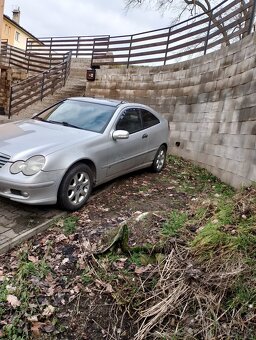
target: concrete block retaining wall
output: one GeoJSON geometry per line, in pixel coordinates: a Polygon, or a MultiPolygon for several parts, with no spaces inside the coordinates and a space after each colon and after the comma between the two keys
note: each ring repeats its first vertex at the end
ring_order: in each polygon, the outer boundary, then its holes
{"type": "Polygon", "coordinates": [[[256,34],[247,37],[241,41],[205,56],[172,65],[158,67],[102,68],[96,72],[96,81],[88,83],[86,95],[93,96],[115,98],[144,103],[153,107],[167,117],[170,123],[170,153],[178,155],[195,162],[206,168],[221,179],[235,187],[247,185],[256,180],[256,34]]]}

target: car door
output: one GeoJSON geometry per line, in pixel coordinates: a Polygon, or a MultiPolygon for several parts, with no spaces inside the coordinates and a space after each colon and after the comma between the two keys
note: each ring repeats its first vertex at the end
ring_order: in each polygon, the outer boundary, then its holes
{"type": "Polygon", "coordinates": [[[153,161],[156,152],[162,143],[165,142],[165,133],[167,133],[163,130],[163,126],[160,124],[160,120],[151,112],[145,109],[141,109],[141,116],[143,127],[144,134],[148,135],[147,136],[147,144],[144,161],[147,163],[153,161]]]}
{"type": "Polygon", "coordinates": [[[111,154],[109,158],[109,164],[107,174],[108,178],[109,177],[117,176],[130,171],[134,168],[140,164],[143,164],[145,155],[145,151],[147,143],[146,138],[148,136],[143,134],[142,124],[140,110],[137,108],[129,108],[122,111],[115,126],[115,130],[124,130],[129,132],[129,139],[123,139],[113,140],[111,144],[111,154]]]}

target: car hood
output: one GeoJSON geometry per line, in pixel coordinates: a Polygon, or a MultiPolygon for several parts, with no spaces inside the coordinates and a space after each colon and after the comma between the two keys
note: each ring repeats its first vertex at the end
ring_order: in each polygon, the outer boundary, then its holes
{"type": "Polygon", "coordinates": [[[45,156],[58,150],[74,144],[81,140],[86,140],[88,141],[96,138],[99,134],[97,133],[64,126],[57,124],[53,124],[36,120],[31,119],[0,125],[0,153],[1,153],[11,156],[10,161],[24,160],[34,155],[43,155],[45,156]]]}

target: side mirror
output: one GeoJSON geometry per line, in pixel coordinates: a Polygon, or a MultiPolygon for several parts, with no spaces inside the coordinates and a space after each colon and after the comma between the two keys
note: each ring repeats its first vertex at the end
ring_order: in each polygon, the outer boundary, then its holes
{"type": "Polygon", "coordinates": [[[129,132],[124,130],[117,130],[113,132],[112,137],[114,140],[123,139],[128,139],[129,137],[129,132]]]}

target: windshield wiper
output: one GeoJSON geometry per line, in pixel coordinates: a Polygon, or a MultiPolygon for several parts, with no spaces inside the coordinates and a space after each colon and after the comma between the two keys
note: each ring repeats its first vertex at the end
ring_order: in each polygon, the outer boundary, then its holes
{"type": "Polygon", "coordinates": [[[64,121],[60,122],[59,121],[47,120],[47,122],[54,124],[59,124],[64,126],[71,127],[79,129],[83,129],[81,127],[74,125],[64,121]]]}
{"type": "Polygon", "coordinates": [[[38,116],[34,116],[34,117],[31,118],[33,119],[43,121],[47,121],[45,119],[38,116]]]}

